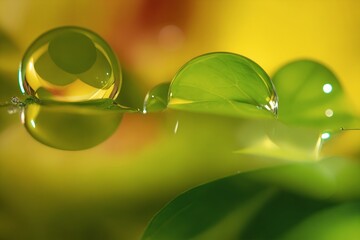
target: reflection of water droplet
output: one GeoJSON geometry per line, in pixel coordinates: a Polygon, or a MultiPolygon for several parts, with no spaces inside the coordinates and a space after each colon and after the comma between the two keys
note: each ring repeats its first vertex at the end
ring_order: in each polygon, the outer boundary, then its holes
{"type": "Polygon", "coordinates": [[[21,91],[25,94],[31,95],[43,100],[54,100],[68,102],[87,101],[87,100],[107,98],[115,98],[119,90],[121,82],[121,77],[120,68],[115,54],[104,40],[94,33],[85,29],[74,27],[61,27],[48,32],[42,35],[29,47],[24,56],[19,71],[19,83],[21,91]]]}
{"type": "Polygon", "coordinates": [[[7,110],[8,113],[10,114],[14,114],[18,112],[19,108],[15,106],[9,106],[7,110]]]}
{"type": "Polygon", "coordinates": [[[282,149],[283,154],[289,158],[297,157],[305,159],[312,159],[317,157],[318,148],[319,140],[319,133],[316,129],[298,126],[291,126],[283,123],[277,120],[268,123],[268,135],[272,142],[282,149]],[[290,155],[298,155],[296,156],[288,156],[290,155]]]}
{"type": "Polygon", "coordinates": [[[332,91],[332,85],[328,83],[327,83],[323,85],[323,92],[328,94],[329,93],[332,91]]]}
{"type": "Polygon", "coordinates": [[[247,58],[237,54],[222,52],[206,54],[195,58],[191,60],[182,67],[173,79],[170,88],[169,108],[179,109],[225,115],[240,116],[250,117],[256,115],[268,115],[269,112],[276,116],[278,105],[278,99],[273,85],[268,76],[262,68],[254,62],[247,58]],[[259,111],[259,108],[266,111],[259,111]]]}
{"type": "Polygon", "coordinates": [[[33,103],[27,105],[23,110],[21,115],[21,119],[27,130],[35,139],[42,143],[55,148],[66,150],[80,150],[92,147],[106,140],[117,128],[122,118],[123,111],[109,109],[114,106],[109,99],[106,100],[85,102],[76,104],[51,102],[33,103]]]}

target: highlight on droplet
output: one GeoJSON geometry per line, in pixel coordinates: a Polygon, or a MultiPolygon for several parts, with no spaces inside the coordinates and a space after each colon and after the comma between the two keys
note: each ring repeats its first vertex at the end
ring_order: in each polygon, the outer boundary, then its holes
{"type": "Polygon", "coordinates": [[[321,134],[321,139],[325,140],[330,138],[331,136],[332,135],[328,132],[325,132],[321,134]]]}
{"type": "Polygon", "coordinates": [[[327,94],[331,93],[333,88],[332,89],[332,85],[328,83],[327,83],[323,85],[323,92],[327,94]]]}

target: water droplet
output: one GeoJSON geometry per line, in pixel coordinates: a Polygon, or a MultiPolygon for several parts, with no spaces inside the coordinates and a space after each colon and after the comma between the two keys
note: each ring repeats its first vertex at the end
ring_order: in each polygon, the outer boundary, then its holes
{"type": "Polygon", "coordinates": [[[42,35],[37,39],[33,43],[27,50],[20,65],[19,74],[19,83],[21,91],[25,94],[30,95],[42,100],[51,100],[67,102],[75,102],[106,98],[115,98],[119,91],[121,83],[121,71],[116,56],[107,43],[100,37],[96,34],[88,30],[76,27],[62,27],[50,31],[42,35]]]}
{"type": "Polygon", "coordinates": [[[268,76],[262,68],[254,62],[247,58],[233,53],[218,52],[206,54],[192,59],[181,68],[174,78],[170,86],[170,99],[168,107],[176,109],[225,115],[248,117],[263,115],[276,115],[278,106],[277,96],[273,85],[268,76]]]}
{"type": "Polygon", "coordinates": [[[35,139],[44,144],[58,149],[67,150],[80,150],[89,148],[99,144],[111,136],[118,126],[122,118],[124,111],[116,107],[110,99],[103,100],[96,100],[79,103],[69,103],[49,101],[44,101],[40,103],[35,102],[28,104],[23,110],[21,114],[21,119],[26,129],[35,139]]]}
{"type": "Polygon", "coordinates": [[[168,94],[170,83],[162,83],[157,85],[148,92],[145,98],[144,103],[143,109],[143,113],[156,112],[166,109],[168,102],[168,94]]]}
{"type": "Polygon", "coordinates": [[[327,129],[333,130],[338,129],[342,126],[346,126],[353,121],[354,115],[348,100],[345,95],[340,83],[332,71],[325,66],[317,62],[310,60],[299,60],[290,63],[278,70],[274,76],[273,81],[280,100],[280,106],[278,116],[279,120],[287,124],[315,128],[319,129],[321,133],[327,129]]]}
{"type": "Polygon", "coordinates": [[[21,102],[19,98],[15,96],[11,97],[11,100],[10,100],[13,105],[17,105],[21,102]]]}

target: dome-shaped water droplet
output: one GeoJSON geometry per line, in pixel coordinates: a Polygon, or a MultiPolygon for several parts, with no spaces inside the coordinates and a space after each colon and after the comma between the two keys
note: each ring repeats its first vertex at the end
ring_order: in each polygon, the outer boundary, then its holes
{"type": "Polygon", "coordinates": [[[145,98],[144,103],[143,109],[143,113],[154,112],[162,111],[162,110],[166,109],[168,102],[168,95],[170,83],[162,83],[157,85],[148,92],[145,98]]]}
{"type": "Polygon", "coordinates": [[[225,115],[249,117],[256,115],[276,115],[278,105],[276,92],[268,76],[262,68],[254,62],[243,56],[231,53],[220,52],[206,54],[195,58],[184,65],[174,77],[170,87],[170,97],[168,107],[170,108],[200,112],[204,112],[225,115]]]}
{"type": "Polygon", "coordinates": [[[24,94],[30,95],[42,100],[52,100],[68,102],[75,102],[106,98],[115,98],[119,91],[121,83],[121,71],[116,56],[107,43],[100,37],[94,33],[85,29],[74,27],[62,27],[50,31],[40,36],[27,50],[20,65],[19,74],[19,82],[21,90],[24,94]]]}

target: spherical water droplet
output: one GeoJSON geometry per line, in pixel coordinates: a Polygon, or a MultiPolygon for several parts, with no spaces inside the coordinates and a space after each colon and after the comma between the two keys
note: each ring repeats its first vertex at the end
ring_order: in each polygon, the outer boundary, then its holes
{"type": "Polygon", "coordinates": [[[184,65],[175,76],[170,86],[170,96],[168,107],[177,109],[225,115],[250,117],[256,115],[276,115],[278,106],[277,96],[273,85],[268,76],[262,68],[254,62],[243,56],[231,53],[220,52],[206,54],[195,58],[184,65]]]}
{"type": "Polygon", "coordinates": [[[339,81],[332,71],[325,66],[317,62],[310,60],[299,60],[290,63],[281,68],[274,76],[273,80],[277,93],[279,97],[281,106],[278,113],[278,119],[286,123],[293,125],[316,128],[322,131],[329,129],[338,129],[342,126],[347,126],[349,122],[353,121],[353,112],[339,81]]]}
{"type": "Polygon", "coordinates": [[[112,104],[107,98],[102,100],[96,100],[74,104],[75,103],[52,102],[30,103],[24,108],[21,114],[21,119],[26,129],[35,139],[44,144],[58,149],[67,150],[81,150],[93,147],[104,141],[112,135],[118,127],[123,115],[123,111],[109,109],[112,104]]]}
{"type": "Polygon", "coordinates": [[[119,91],[121,83],[121,71],[116,56],[107,43],[100,37],[96,34],[88,30],[76,27],[62,27],[50,31],[42,35],[29,47],[24,56],[19,69],[19,83],[21,90],[24,94],[30,95],[42,100],[52,100],[68,102],[75,102],[106,98],[115,98],[119,91]]]}

